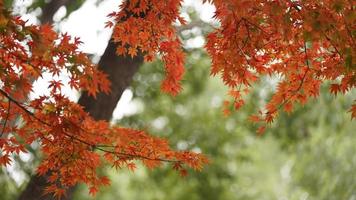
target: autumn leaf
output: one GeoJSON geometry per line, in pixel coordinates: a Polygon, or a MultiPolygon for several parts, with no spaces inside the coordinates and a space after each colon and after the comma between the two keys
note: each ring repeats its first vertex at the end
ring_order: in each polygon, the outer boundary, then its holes
{"type": "Polygon", "coordinates": [[[136,167],[135,163],[130,162],[130,163],[127,164],[127,168],[131,171],[134,172],[136,168],[136,167]]]}
{"type": "Polygon", "coordinates": [[[287,102],[284,106],[284,110],[288,113],[291,113],[293,110],[293,104],[291,102],[287,102]]]}
{"type": "Polygon", "coordinates": [[[132,47],[131,46],[128,50],[128,53],[132,58],[136,56],[137,54],[137,49],[132,47]]]}
{"type": "Polygon", "coordinates": [[[11,160],[9,155],[7,154],[3,155],[0,155],[0,166],[7,166],[11,165],[11,160]]]}
{"type": "Polygon", "coordinates": [[[89,194],[93,196],[95,196],[98,191],[98,188],[97,188],[93,186],[94,187],[90,187],[89,190],[89,194]]]}
{"type": "Polygon", "coordinates": [[[260,126],[257,130],[257,134],[259,135],[263,135],[266,129],[266,127],[264,126],[260,126]]]}
{"type": "Polygon", "coordinates": [[[340,93],[340,85],[338,84],[331,84],[330,88],[330,92],[336,96],[339,91],[340,93]]]}

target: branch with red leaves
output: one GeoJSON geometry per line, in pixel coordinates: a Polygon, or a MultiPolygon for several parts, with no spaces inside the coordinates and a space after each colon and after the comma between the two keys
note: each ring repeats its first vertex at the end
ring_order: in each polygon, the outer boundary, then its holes
{"type": "MultiPolygon", "coordinates": [[[[97,70],[97,67],[77,48],[81,43],[78,37],[73,39],[67,34],[56,34],[49,25],[40,26],[28,25],[18,17],[12,17],[0,0],[0,40],[1,44],[0,55],[0,117],[2,124],[0,143],[0,165],[11,165],[11,155],[26,151],[26,146],[38,141],[44,158],[36,171],[40,174],[49,174],[51,183],[45,191],[49,192],[60,198],[66,189],[80,182],[88,185],[93,195],[101,185],[107,185],[110,181],[105,177],[99,177],[96,170],[107,163],[116,168],[126,167],[132,170],[135,166],[134,160],[140,160],[147,167],[151,168],[160,166],[163,162],[172,163],[174,169],[178,170],[182,174],[186,174],[185,166],[200,171],[207,160],[202,154],[191,152],[178,152],[171,149],[166,140],[151,136],[143,131],[120,127],[111,127],[109,123],[104,121],[95,121],[77,104],[69,100],[62,92],[63,85],[68,85],[73,89],[87,90],[89,95],[95,96],[99,91],[108,93],[110,84],[105,74],[97,70]],[[52,75],[48,85],[49,94],[38,97],[25,103],[23,101],[32,90],[32,82],[42,77],[43,73],[48,73],[52,75]],[[68,74],[69,82],[58,80],[59,75],[64,72],[68,74]],[[19,119],[22,123],[7,123],[19,119]]],[[[166,59],[174,59],[178,57],[168,57],[166,59]]]]}

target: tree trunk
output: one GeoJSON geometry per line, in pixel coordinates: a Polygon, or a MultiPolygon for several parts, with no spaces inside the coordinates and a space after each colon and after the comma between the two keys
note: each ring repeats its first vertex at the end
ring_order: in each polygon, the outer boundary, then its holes
{"type": "Polygon", "coordinates": [[[116,55],[116,45],[110,41],[106,50],[98,64],[100,70],[104,72],[109,75],[109,79],[111,82],[111,93],[107,95],[103,93],[97,95],[96,100],[92,97],[87,95],[87,93],[83,93],[79,99],[78,103],[83,106],[86,111],[96,120],[105,120],[109,121],[111,119],[113,111],[115,108],[121,96],[124,91],[130,84],[133,76],[138,70],[139,66],[143,64],[143,57],[139,56],[132,58],[128,56],[126,57],[116,55]]]}

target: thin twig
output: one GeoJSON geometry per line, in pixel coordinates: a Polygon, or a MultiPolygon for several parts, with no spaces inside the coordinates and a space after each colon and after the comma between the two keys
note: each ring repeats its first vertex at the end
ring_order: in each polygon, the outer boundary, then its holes
{"type": "Polygon", "coordinates": [[[294,90],[291,95],[280,104],[276,109],[271,112],[270,111],[265,114],[269,114],[274,113],[280,109],[286,104],[299,92],[303,85],[305,81],[307,73],[308,73],[311,68],[309,64],[308,53],[307,54],[306,42],[304,42],[304,52],[306,57],[306,61],[307,69],[304,74],[297,89],[294,90]]]}
{"type": "Polygon", "coordinates": [[[8,104],[7,113],[3,126],[2,131],[0,135],[0,139],[2,137],[6,128],[6,126],[10,113],[11,106],[11,102],[12,101],[8,100],[8,104]]]}

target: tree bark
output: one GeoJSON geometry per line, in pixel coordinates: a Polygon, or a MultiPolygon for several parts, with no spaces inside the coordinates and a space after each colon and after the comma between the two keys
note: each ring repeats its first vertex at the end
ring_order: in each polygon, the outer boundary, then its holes
{"type": "Polygon", "coordinates": [[[111,91],[109,95],[102,93],[98,94],[95,100],[92,96],[88,96],[86,92],[82,94],[78,102],[94,119],[99,120],[105,120],[109,121],[111,119],[113,111],[115,108],[121,96],[124,91],[130,84],[134,75],[138,71],[139,66],[143,64],[143,58],[141,55],[133,58],[129,57],[117,56],[115,52],[116,52],[116,46],[111,40],[107,47],[105,52],[101,58],[98,65],[100,70],[104,72],[109,75],[109,79],[111,82],[111,91]]]}
{"type": "Polygon", "coordinates": [[[47,23],[49,24],[53,24],[53,19],[54,15],[58,10],[60,7],[68,5],[71,1],[72,0],[51,0],[50,2],[45,5],[42,9],[42,14],[40,18],[41,23],[43,24],[47,23]]]}

